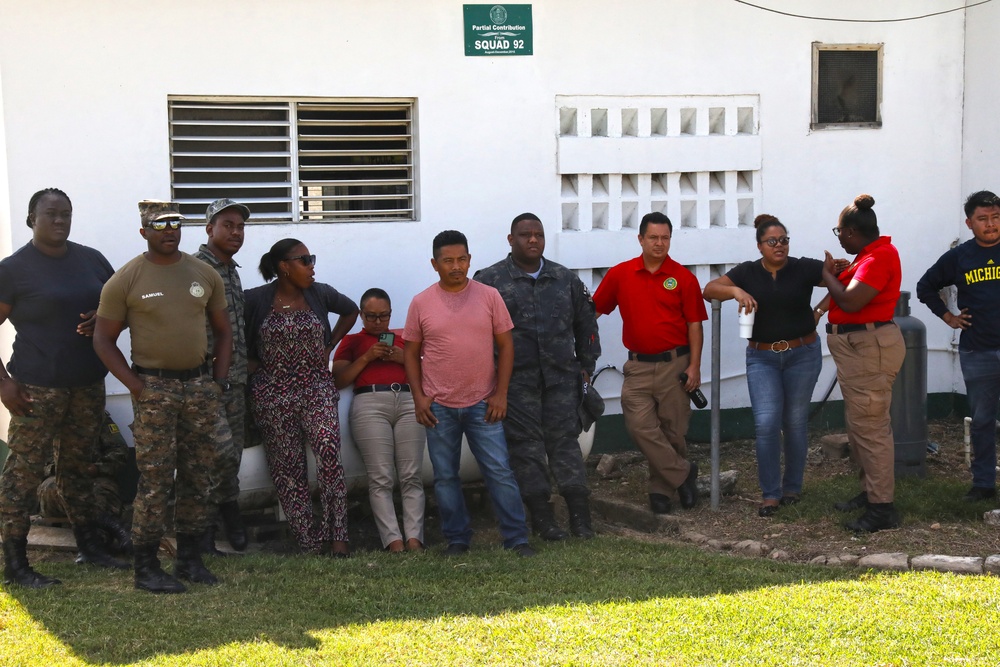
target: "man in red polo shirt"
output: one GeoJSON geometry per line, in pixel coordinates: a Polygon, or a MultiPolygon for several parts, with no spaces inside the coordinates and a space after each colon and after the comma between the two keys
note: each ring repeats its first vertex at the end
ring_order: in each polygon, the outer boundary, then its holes
{"type": "Polygon", "coordinates": [[[642,249],[641,256],[614,266],[607,273],[593,296],[597,312],[606,315],[619,306],[623,322],[622,338],[629,357],[623,368],[625,378],[621,401],[627,431],[647,459],[650,470],[649,497],[652,511],[661,515],[670,512],[670,496],[677,492],[682,508],[691,508],[697,504],[697,465],[686,460],[686,437],[691,411],[688,392],[701,385],[700,369],[703,341],[703,321],[708,318],[699,283],[692,273],[669,257],[672,224],[665,214],[654,212],[644,216],[640,223],[638,239],[642,249]],[[682,372],[687,374],[686,383],[680,380],[682,372]]]}

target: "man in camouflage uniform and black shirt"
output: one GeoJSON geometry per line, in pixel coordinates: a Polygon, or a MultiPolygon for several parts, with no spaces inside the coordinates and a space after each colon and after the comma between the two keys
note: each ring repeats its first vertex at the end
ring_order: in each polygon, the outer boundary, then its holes
{"type": "Polygon", "coordinates": [[[571,270],[542,257],[545,245],[543,225],[535,215],[527,212],[514,218],[508,240],[512,250],[507,258],[475,274],[475,279],[500,291],[514,323],[514,369],[508,392],[508,408],[504,426],[512,468],[531,517],[533,530],[545,540],[562,540],[568,536],[557,524],[550,501],[552,489],[549,477],[550,471],[569,509],[571,533],[579,537],[592,537],[585,466],[578,439],[582,424],[578,415],[583,380],[589,382],[601,350],[594,306],[585,284],[571,270]]]}
{"type": "MultiPolygon", "coordinates": [[[[231,546],[238,551],[246,550],[247,536],[242,521],[238,502],[240,461],[245,444],[246,424],[246,387],[248,379],[248,367],[245,325],[245,300],[237,263],[233,258],[243,245],[245,223],[251,214],[249,208],[230,199],[220,199],[211,203],[206,210],[206,229],[209,242],[201,245],[195,256],[213,267],[223,280],[233,336],[232,359],[223,398],[224,409],[220,417],[228,423],[231,438],[217,438],[217,443],[224,446],[212,471],[212,487],[209,498],[210,508],[218,508],[231,546]]],[[[215,526],[213,521],[206,532],[202,545],[203,552],[219,555],[214,542],[215,526]]],[[[208,325],[209,347],[213,346],[212,328],[208,325]]]]}

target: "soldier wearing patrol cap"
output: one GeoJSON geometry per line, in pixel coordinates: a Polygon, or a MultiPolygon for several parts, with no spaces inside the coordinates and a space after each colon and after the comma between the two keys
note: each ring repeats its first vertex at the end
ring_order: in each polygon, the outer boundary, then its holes
{"type": "Polygon", "coordinates": [[[133,528],[135,587],[153,592],[178,593],[186,590],[177,578],[210,585],[219,581],[203,564],[199,545],[208,525],[206,506],[210,483],[209,475],[218,447],[215,439],[232,437],[220,423],[222,385],[226,384],[232,350],[232,334],[222,278],[211,266],[179,250],[182,217],[176,203],[146,200],[139,202],[142,226],[139,233],[147,242],[147,251],[126,264],[110,278],[102,290],[94,336],[94,349],[109,370],[132,394],[135,419],[132,428],[140,477],[133,509],[133,528]],[[177,554],[173,577],[162,570],[156,555],[166,529],[168,497],[177,472],[174,515],[177,537],[177,554]],[[116,343],[126,325],[130,329],[132,366],[128,363],[116,343]],[[214,339],[214,348],[209,350],[205,324],[207,316],[214,339]]]}
{"type": "MultiPolygon", "coordinates": [[[[250,215],[249,208],[231,199],[214,200],[206,209],[207,243],[201,245],[195,256],[212,267],[219,273],[224,285],[230,323],[233,332],[232,361],[223,391],[223,407],[221,418],[228,426],[232,438],[217,438],[217,443],[223,446],[211,471],[212,483],[209,499],[210,510],[218,509],[230,544],[237,551],[246,550],[247,538],[238,503],[239,489],[238,473],[245,442],[247,412],[246,403],[246,389],[248,378],[248,364],[245,325],[245,299],[237,264],[233,257],[243,245],[245,224],[250,215]]],[[[215,546],[215,522],[211,521],[202,543],[202,553],[220,555],[215,546]]],[[[209,347],[214,342],[208,325],[209,347]]]]}

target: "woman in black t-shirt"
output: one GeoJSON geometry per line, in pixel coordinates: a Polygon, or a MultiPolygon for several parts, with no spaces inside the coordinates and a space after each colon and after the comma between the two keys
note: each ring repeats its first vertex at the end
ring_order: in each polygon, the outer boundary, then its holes
{"type": "Polygon", "coordinates": [[[10,413],[9,452],[0,480],[0,529],[5,560],[3,581],[30,588],[45,588],[60,582],[35,571],[28,563],[26,549],[32,507],[48,461],[54,459],[57,490],[66,507],[80,554],[79,562],[124,570],[128,564],[112,558],[96,529],[97,517],[90,467],[96,462],[96,448],[105,406],[105,368],[93,350],[92,335],[102,287],[114,271],[100,251],[68,241],[72,225],[72,205],[66,193],[51,187],[31,196],[26,222],[32,231],[32,240],[0,262],[0,324],[9,320],[15,330],[12,356],[5,369],[0,360],[0,400],[10,413]]]}
{"type": "Polygon", "coordinates": [[[774,216],[761,214],[755,220],[757,246],[762,258],[739,264],[725,275],[708,283],[704,290],[704,299],[736,300],[740,311],[756,314],[752,335],[746,350],[747,381],[755,424],[758,477],[763,499],[758,514],[763,517],[773,516],[780,506],[798,503],[801,493],[808,442],[808,414],[810,401],[822,364],[821,344],[816,333],[816,323],[824,310],[810,306],[813,288],[822,283],[823,262],[815,259],[789,257],[789,238],[785,226],[774,216]],[[782,452],[785,460],[784,472],[781,467],[782,452]]]}

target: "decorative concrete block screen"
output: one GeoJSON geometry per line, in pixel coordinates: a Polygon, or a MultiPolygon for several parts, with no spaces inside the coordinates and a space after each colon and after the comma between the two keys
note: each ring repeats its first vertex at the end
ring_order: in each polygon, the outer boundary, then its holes
{"type": "Polygon", "coordinates": [[[592,266],[612,247],[639,254],[635,238],[641,217],[651,211],[665,212],[684,241],[674,244],[679,258],[705,282],[745,257],[747,233],[761,206],[761,143],[759,133],[759,98],[755,95],[724,96],[556,96],[557,166],[561,181],[562,231],[559,250],[589,284],[596,285],[606,269],[592,266]]]}

